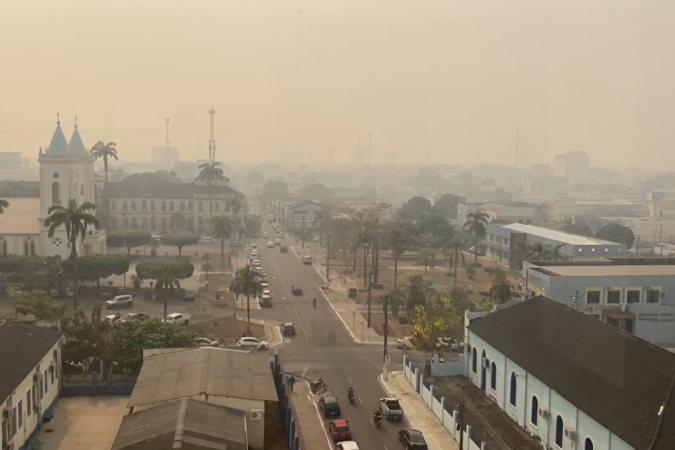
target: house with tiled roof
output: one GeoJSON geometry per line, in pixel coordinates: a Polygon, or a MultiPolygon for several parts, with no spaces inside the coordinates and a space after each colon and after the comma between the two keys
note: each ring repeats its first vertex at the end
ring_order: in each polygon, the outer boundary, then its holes
{"type": "Polygon", "coordinates": [[[470,320],[465,334],[468,356],[467,377],[527,432],[543,441],[544,448],[559,450],[675,450],[675,354],[554,300],[539,296],[489,314],[466,313],[470,320]]]}

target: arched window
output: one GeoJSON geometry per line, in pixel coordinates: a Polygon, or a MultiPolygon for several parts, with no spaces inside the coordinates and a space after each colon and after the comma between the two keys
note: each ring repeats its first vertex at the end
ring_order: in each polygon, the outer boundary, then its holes
{"type": "Polygon", "coordinates": [[[516,374],[512,371],[510,382],[510,403],[512,406],[516,406],[517,386],[517,379],[516,374]]]}
{"type": "Polygon", "coordinates": [[[533,396],[531,402],[531,423],[536,426],[538,425],[538,400],[536,396],[533,396]]]}
{"type": "Polygon", "coordinates": [[[564,426],[563,420],[561,416],[557,416],[556,420],[555,437],[555,443],[558,447],[562,448],[563,444],[564,426]]]}
{"type": "Polygon", "coordinates": [[[593,443],[590,438],[586,438],[585,441],[584,446],[584,450],[594,450],[594,446],[593,443]]]}
{"type": "Polygon", "coordinates": [[[493,361],[490,368],[491,370],[491,374],[490,372],[491,378],[491,389],[496,390],[497,378],[497,370],[496,365],[493,361]]]}
{"type": "Polygon", "coordinates": [[[55,181],[52,184],[52,205],[59,205],[60,203],[60,186],[59,182],[55,181]]]}
{"type": "Polygon", "coordinates": [[[25,238],[24,241],[24,255],[29,256],[33,256],[36,254],[35,251],[35,241],[31,238],[25,238]]]}
{"type": "Polygon", "coordinates": [[[477,373],[477,352],[475,348],[473,348],[472,351],[472,369],[473,373],[477,373]]]}

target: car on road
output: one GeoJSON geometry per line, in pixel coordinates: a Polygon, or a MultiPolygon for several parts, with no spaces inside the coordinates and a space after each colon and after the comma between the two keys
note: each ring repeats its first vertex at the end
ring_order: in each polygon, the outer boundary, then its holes
{"type": "Polygon", "coordinates": [[[319,407],[322,413],[324,418],[335,417],[339,417],[341,414],[341,410],[337,398],[331,396],[322,397],[319,401],[319,407]]]}
{"type": "Polygon", "coordinates": [[[252,250],[250,255],[253,257],[257,257],[259,255],[258,250],[254,249],[255,250],[252,250]]]}
{"type": "Polygon", "coordinates": [[[280,239],[276,239],[275,241],[274,239],[274,245],[276,246],[280,246],[281,244],[281,243],[280,239]]]}
{"type": "Polygon", "coordinates": [[[201,243],[210,243],[212,242],[212,238],[210,236],[206,235],[201,235],[199,241],[201,243]]]}
{"type": "Polygon", "coordinates": [[[252,243],[251,246],[252,249],[256,249],[258,248],[258,244],[256,243],[252,243]]]}
{"type": "Polygon", "coordinates": [[[414,348],[414,346],[413,337],[402,337],[404,338],[397,339],[396,342],[396,348],[401,349],[405,350],[414,348]]]}
{"type": "Polygon", "coordinates": [[[191,315],[182,313],[172,313],[168,315],[163,321],[179,325],[187,326],[190,323],[191,315]]]}
{"type": "Polygon", "coordinates": [[[303,264],[307,265],[311,265],[312,263],[312,259],[310,255],[304,255],[302,260],[303,264]]]}
{"type": "Polygon", "coordinates": [[[150,318],[149,314],[144,313],[140,312],[129,312],[120,318],[119,320],[121,323],[132,322],[140,321],[149,319],[150,318]]]}
{"type": "Polygon", "coordinates": [[[275,244],[274,245],[274,241],[270,240],[267,243],[267,248],[274,248],[275,244]]]}
{"type": "Polygon", "coordinates": [[[398,433],[398,439],[403,445],[406,450],[428,450],[428,447],[422,432],[414,429],[401,429],[398,433]]]}
{"type": "Polygon", "coordinates": [[[265,341],[258,340],[257,338],[251,337],[243,337],[236,340],[236,346],[242,348],[250,348],[248,349],[254,348],[258,350],[265,350],[269,349],[269,344],[265,341]]]}
{"type": "Polygon", "coordinates": [[[133,297],[130,295],[118,295],[112,299],[104,302],[107,309],[115,309],[125,307],[133,307],[133,297]]]}
{"type": "Polygon", "coordinates": [[[485,250],[480,247],[479,246],[478,251],[476,251],[476,247],[474,245],[467,250],[467,254],[468,253],[472,255],[484,256],[486,255],[485,250]]]}
{"type": "Polygon", "coordinates": [[[359,447],[356,441],[344,441],[337,444],[336,447],[337,450],[359,450],[359,447]]]}
{"type": "Polygon", "coordinates": [[[293,323],[291,322],[287,322],[282,325],[282,333],[284,337],[292,336],[296,336],[296,330],[293,323]]]}
{"type": "Polygon", "coordinates": [[[184,300],[188,301],[193,300],[195,300],[197,294],[196,291],[186,289],[184,292],[184,300]]]}
{"type": "Polygon", "coordinates": [[[257,260],[253,260],[252,263],[253,266],[256,267],[260,266],[260,261],[256,259],[257,260]]]}
{"type": "Polygon", "coordinates": [[[302,288],[294,286],[293,286],[291,291],[294,296],[301,296],[303,295],[303,291],[302,288]]]}
{"type": "Polygon", "coordinates": [[[116,323],[121,319],[121,315],[119,312],[117,313],[105,316],[102,320],[103,321],[111,325],[116,323]]]}
{"type": "Polygon", "coordinates": [[[198,337],[196,338],[195,339],[195,343],[200,347],[216,347],[220,345],[220,344],[217,340],[213,340],[209,338],[203,337],[198,337]]]}
{"type": "Polygon", "coordinates": [[[263,294],[264,292],[264,290],[268,290],[269,287],[267,281],[259,280],[260,284],[263,289],[263,294]]]}
{"type": "Polygon", "coordinates": [[[272,305],[272,300],[271,293],[270,295],[268,290],[266,295],[265,293],[261,294],[261,295],[259,299],[259,305],[262,307],[271,307],[272,305]]]}
{"type": "Polygon", "coordinates": [[[280,252],[283,253],[288,253],[288,246],[284,245],[281,245],[280,248],[280,252]]]}
{"type": "Polygon", "coordinates": [[[345,441],[352,441],[352,434],[348,424],[348,421],[343,419],[337,419],[329,422],[329,433],[334,443],[345,441]]]}
{"type": "Polygon", "coordinates": [[[398,421],[402,420],[404,415],[398,399],[392,398],[383,398],[379,400],[379,407],[383,414],[385,419],[393,421],[398,421]]]}
{"type": "Polygon", "coordinates": [[[263,238],[268,238],[269,236],[268,232],[264,232],[263,234],[263,238]]]}

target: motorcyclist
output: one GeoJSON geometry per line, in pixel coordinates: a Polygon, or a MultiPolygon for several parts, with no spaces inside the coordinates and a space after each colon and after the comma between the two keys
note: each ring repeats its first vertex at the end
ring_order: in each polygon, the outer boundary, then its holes
{"type": "Polygon", "coordinates": [[[381,410],[379,408],[374,411],[374,422],[377,424],[381,423],[381,422],[383,418],[383,414],[381,410]]]}
{"type": "Polygon", "coordinates": [[[350,401],[353,401],[354,399],[354,391],[353,387],[350,386],[348,390],[348,397],[350,401]]]}
{"type": "Polygon", "coordinates": [[[314,298],[313,299],[313,306],[316,307],[317,301],[316,297],[314,298]]]}

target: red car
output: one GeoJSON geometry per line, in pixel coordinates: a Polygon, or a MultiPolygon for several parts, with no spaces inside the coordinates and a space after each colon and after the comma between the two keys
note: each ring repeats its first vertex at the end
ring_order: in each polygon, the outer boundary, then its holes
{"type": "Polygon", "coordinates": [[[348,421],[343,419],[337,419],[329,422],[329,431],[332,438],[335,443],[343,441],[347,441],[352,440],[352,434],[350,429],[348,425],[348,421]]]}

